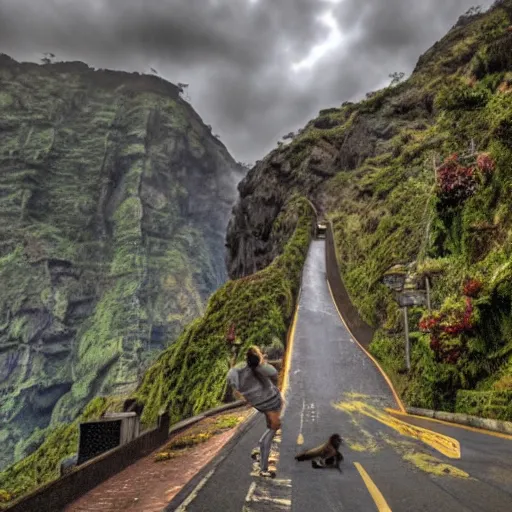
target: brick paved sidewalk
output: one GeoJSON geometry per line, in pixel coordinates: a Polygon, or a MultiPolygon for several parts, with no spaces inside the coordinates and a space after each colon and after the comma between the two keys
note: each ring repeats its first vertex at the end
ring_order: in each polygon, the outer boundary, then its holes
{"type": "MultiPolygon", "coordinates": [[[[155,456],[163,451],[165,447],[161,447],[154,452],[98,486],[74,502],[66,508],[65,512],[115,512],[127,510],[131,512],[160,512],[195,474],[211,461],[234,434],[240,425],[224,430],[204,442],[181,451],[179,456],[155,463],[155,456]]],[[[174,438],[173,442],[207,430],[220,418],[227,416],[233,416],[234,411],[214,417],[208,418],[174,438]]],[[[251,411],[248,407],[236,412],[237,417],[245,419],[251,411]]]]}

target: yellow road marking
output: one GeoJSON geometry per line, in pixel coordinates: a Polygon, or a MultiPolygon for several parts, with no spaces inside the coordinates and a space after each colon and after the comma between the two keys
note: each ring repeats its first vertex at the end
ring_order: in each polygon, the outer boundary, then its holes
{"type": "Polygon", "coordinates": [[[455,466],[446,463],[438,459],[427,453],[418,450],[414,443],[408,441],[392,439],[386,435],[381,436],[386,443],[392,447],[404,460],[415,465],[419,469],[423,471],[437,476],[448,477],[470,478],[469,474],[455,466]]]}
{"type": "Polygon", "coordinates": [[[379,512],[392,512],[389,506],[381,493],[361,464],[357,462],[353,462],[355,466],[363,480],[366,486],[376,505],[379,512]]]}
{"type": "MultiPolygon", "coordinates": [[[[283,376],[281,386],[281,393],[285,396],[289,385],[289,375],[291,359],[293,349],[296,327],[298,316],[298,312],[301,293],[301,290],[299,290],[298,296],[291,328],[288,335],[286,351],[283,369],[283,376]]],[[[286,401],[283,407],[283,413],[286,406],[286,401]]]]}
{"type": "MultiPolygon", "coordinates": [[[[414,431],[405,426],[412,426],[400,421],[402,425],[392,422],[386,421],[382,421],[382,415],[375,415],[374,418],[385,423],[393,428],[402,432],[410,432],[405,435],[411,435],[419,439],[433,447],[445,455],[452,458],[460,458],[460,444],[458,440],[443,435],[417,426],[418,430],[414,431]]],[[[408,414],[393,384],[388,376],[377,361],[365,348],[358,340],[345,321],[334,299],[333,292],[327,279],[327,284],[331,297],[331,299],[344,326],[364,353],[370,358],[386,381],[392,392],[400,411],[395,412],[404,416],[414,416],[408,414]]],[[[503,434],[499,437],[512,438],[503,434]]]]}
{"type": "Polygon", "coordinates": [[[459,428],[478,433],[492,436],[504,439],[512,440],[512,435],[504,433],[484,430],[476,427],[468,426],[434,418],[425,417],[407,413],[403,404],[390,379],[373,356],[367,351],[357,339],[348,326],[337,306],[328,279],[327,282],[332,301],[342,322],[355,341],[364,352],[374,363],[385,379],[391,390],[398,405],[400,410],[388,408],[384,409],[388,412],[402,416],[422,419],[459,428]]]}
{"type": "Polygon", "coordinates": [[[360,452],[364,452],[375,453],[380,450],[380,448],[374,436],[359,426],[361,436],[358,436],[360,442],[355,441],[353,438],[345,436],[343,439],[345,444],[352,450],[360,452]]]}
{"type": "Polygon", "coordinates": [[[303,445],[304,443],[304,437],[301,432],[298,436],[297,441],[297,445],[303,445]]]}
{"type": "Polygon", "coordinates": [[[444,420],[411,414],[406,412],[402,412],[396,409],[386,408],[385,410],[389,413],[407,417],[419,419],[442,424],[447,426],[454,427],[474,432],[485,435],[488,435],[505,439],[512,440],[512,435],[504,433],[492,431],[487,430],[476,427],[469,426],[451,422],[444,420]]]}
{"type": "Polygon", "coordinates": [[[460,459],[461,455],[459,441],[448,436],[420,427],[405,422],[394,417],[389,414],[361,401],[347,401],[334,404],[335,407],[349,413],[358,412],[372,418],[406,436],[418,439],[437,450],[445,456],[456,459],[460,459]]]}
{"type": "Polygon", "coordinates": [[[428,454],[424,453],[412,452],[414,453],[407,453],[403,455],[404,460],[408,461],[415,465],[418,468],[426,472],[440,476],[449,476],[461,478],[469,478],[469,474],[466,472],[454,466],[447,464],[436,458],[428,454]]]}
{"type": "Polygon", "coordinates": [[[329,281],[327,280],[328,287],[331,297],[332,301],[341,320],[347,330],[364,353],[371,359],[386,381],[392,392],[396,402],[402,412],[406,413],[405,408],[398,394],[395,389],[393,384],[387,375],[383,370],[377,361],[364,347],[358,340],[356,336],[352,332],[346,323],[341,313],[338,308],[331,289],[329,281]]]}

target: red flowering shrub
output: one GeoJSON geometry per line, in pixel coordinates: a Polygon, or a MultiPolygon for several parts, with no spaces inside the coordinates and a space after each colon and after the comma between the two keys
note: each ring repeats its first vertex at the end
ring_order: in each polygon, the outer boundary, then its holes
{"type": "Polygon", "coordinates": [[[442,319],[442,315],[438,313],[430,316],[427,316],[421,319],[419,323],[420,330],[423,332],[431,332],[436,330],[442,319]]]}
{"type": "Polygon", "coordinates": [[[477,156],[476,165],[468,166],[462,165],[459,160],[458,154],[453,154],[446,158],[442,165],[438,170],[437,177],[439,194],[445,203],[456,203],[461,202],[473,195],[479,183],[478,174],[490,175],[495,168],[495,163],[491,156],[487,153],[483,153],[477,156]]]}
{"type": "Polygon", "coordinates": [[[477,184],[473,167],[466,167],[460,164],[458,159],[458,155],[454,154],[447,158],[439,169],[437,175],[438,185],[441,197],[447,202],[458,202],[463,201],[469,197],[475,192],[477,184]]]}
{"type": "Polygon", "coordinates": [[[469,297],[477,297],[480,292],[483,286],[482,282],[477,279],[468,279],[465,283],[463,287],[463,292],[464,296],[469,297]]]}
{"type": "Polygon", "coordinates": [[[455,364],[461,356],[464,345],[461,335],[471,333],[473,326],[472,316],[473,312],[473,306],[470,298],[466,296],[466,305],[464,310],[452,310],[445,312],[440,312],[424,317],[420,320],[419,325],[421,331],[430,333],[430,347],[434,352],[438,361],[450,364],[455,364]]]}
{"type": "Polygon", "coordinates": [[[491,156],[487,153],[483,153],[477,156],[477,166],[482,172],[486,174],[490,174],[495,168],[495,163],[491,156]]]}

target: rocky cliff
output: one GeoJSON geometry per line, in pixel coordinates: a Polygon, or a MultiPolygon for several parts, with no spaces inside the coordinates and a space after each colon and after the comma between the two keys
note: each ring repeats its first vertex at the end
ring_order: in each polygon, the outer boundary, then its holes
{"type": "MultiPolygon", "coordinates": [[[[189,324],[174,343],[165,349],[145,373],[140,385],[132,397],[143,410],[142,419],[144,426],[153,426],[160,411],[169,410],[172,423],[220,404],[226,396],[226,376],[233,354],[226,340],[226,334],[231,325],[236,327],[236,336],[241,343],[238,352],[238,359],[243,360],[246,349],[256,343],[273,359],[283,356],[287,332],[293,316],[303,266],[314,230],[316,217],[310,202],[303,197],[295,196],[284,204],[273,226],[270,238],[282,245],[282,252],[264,269],[250,276],[236,280],[230,280],[213,293],[208,302],[204,315],[189,324]]],[[[73,423],[50,426],[46,431],[46,437],[40,446],[27,457],[0,472],[0,510],[30,491],[59,477],[60,462],[77,452],[79,422],[97,418],[106,411],[122,410],[125,396],[95,397],[73,423]]]]}
{"type": "Polygon", "coordinates": [[[90,399],[98,394],[123,393],[132,390],[151,361],[178,336],[184,325],[202,313],[207,296],[225,281],[224,240],[229,213],[236,198],[236,184],[242,176],[241,169],[181,95],[177,87],[157,77],[92,69],[80,62],[39,65],[18,62],[0,54],[0,439],[2,446],[0,466],[33,450],[42,440],[41,431],[50,423],[73,420],[90,399]]]}
{"type": "Polygon", "coordinates": [[[287,144],[282,144],[253,168],[239,186],[240,198],[228,227],[229,275],[239,277],[266,265],[280,244],[269,236],[280,205],[296,192],[304,193],[333,224],[342,276],[352,299],[365,320],[378,329],[371,348],[390,374],[407,404],[512,419],[512,258],[512,206],[510,190],[512,169],[512,1],[498,0],[487,13],[463,15],[449,33],[421,57],[410,79],[367,95],[363,102],[325,109],[287,144]],[[412,345],[412,370],[404,373],[404,349],[402,315],[391,291],[382,283],[387,271],[396,265],[416,288],[431,287],[432,311],[421,305],[409,310],[412,345]]]}

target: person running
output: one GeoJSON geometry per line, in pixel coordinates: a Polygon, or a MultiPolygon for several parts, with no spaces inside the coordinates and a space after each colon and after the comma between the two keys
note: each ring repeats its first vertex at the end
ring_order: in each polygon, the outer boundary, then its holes
{"type": "Polygon", "coordinates": [[[267,429],[259,440],[260,456],[260,476],[275,477],[275,473],[268,470],[268,462],[272,441],[277,431],[281,426],[280,415],[283,403],[281,393],[277,387],[278,373],[274,367],[264,361],[263,355],[258,347],[252,346],[246,351],[246,363],[230,369],[227,376],[228,382],[239,396],[240,395],[254,408],[265,415],[267,429]]]}

